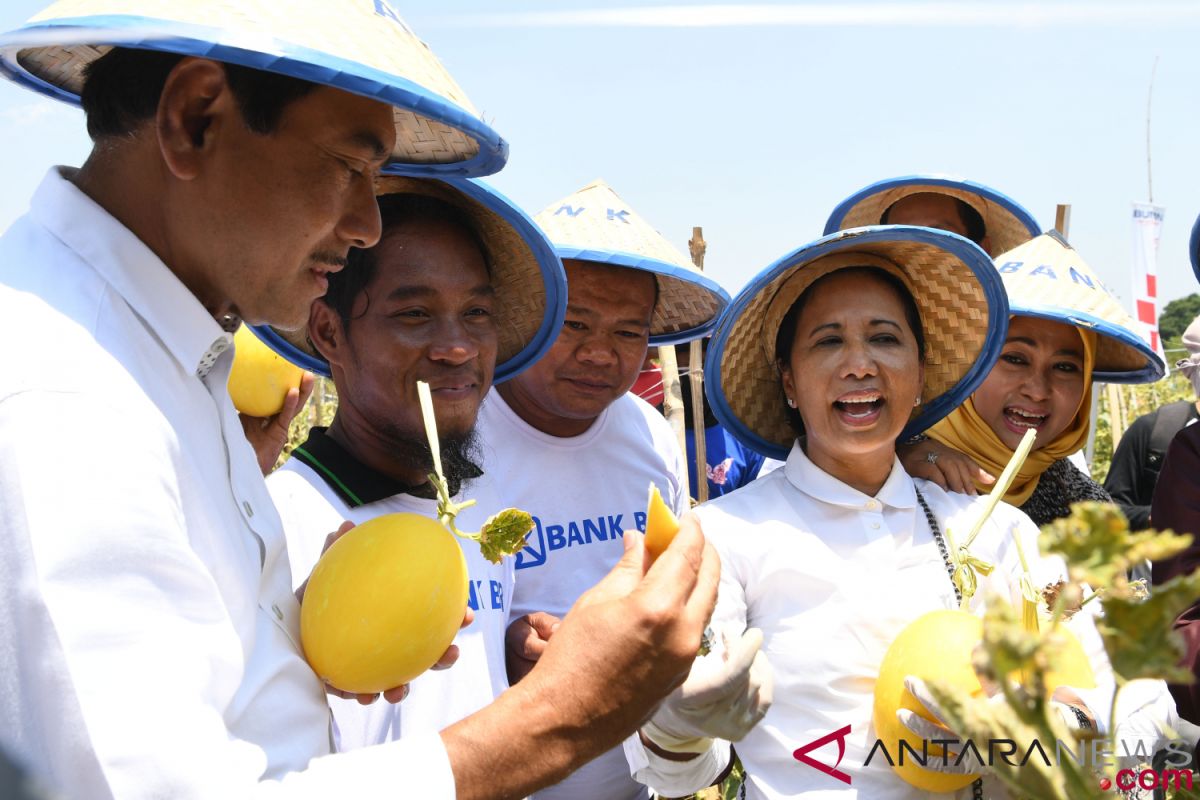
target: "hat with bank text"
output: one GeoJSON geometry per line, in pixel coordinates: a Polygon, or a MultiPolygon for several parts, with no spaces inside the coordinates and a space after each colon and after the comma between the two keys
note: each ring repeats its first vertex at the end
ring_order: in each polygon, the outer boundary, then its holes
{"type": "Polygon", "coordinates": [[[658,298],[652,321],[649,340],[652,345],[675,344],[692,340],[710,332],[730,298],[721,286],[706,276],[656,230],[637,214],[603,180],[596,180],[574,193],[550,205],[534,218],[554,246],[560,258],[647,271],[654,275],[658,285],[658,298]]]}
{"type": "Polygon", "coordinates": [[[151,50],[205,58],[286,75],[375,99],[393,106],[397,138],[391,162],[417,174],[477,176],[499,171],[507,159],[507,143],[480,118],[465,94],[434,55],[385,0],[61,0],[31,18],[24,26],[0,36],[0,75],[56,99],[79,104],[86,66],[116,47],[151,50]]]}
{"type": "MultiPolygon", "coordinates": [[[[478,180],[421,178],[406,176],[380,177],[377,195],[414,194],[431,196],[462,210],[484,246],[495,300],[492,316],[497,329],[497,361],[493,380],[497,383],[515,376],[538,360],[552,346],[562,327],[566,307],[567,289],[564,269],[551,244],[528,216],[500,193],[478,180]]],[[[305,330],[286,332],[266,326],[256,326],[254,332],[282,356],[309,371],[329,377],[331,368],[306,338],[305,330]]]]}
{"type": "Polygon", "coordinates": [[[1012,314],[1041,318],[1073,325],[1097,333],[1097,342],[1093,381],[1111,383],[1142,383],[1156,381],[1165,375],[1165,365],[1153,348],[1137,333],[1138,327],[1134,320],[1080,256],[1057,231],[1050,231],[997,257],[995,263],[1008,295],[1012,314]]]}
{"type": "Polygon", "coordinates": [[[776,360],[776,340],[787,313],[814,281],[845,268],[866,267],[880,270],[899,280],[913,297],[921,319],[925,342],[924,383],[920,403],[912,411],[901,438],[922,432],[957,407],[982,383],[995,362],[1007,332],[1009,308],[1000,277],[986,253],[974,243],[956,234],[925,227],[887,225],[852,229],[831,234],[795,250],[769,266],[740,291],[722,317],[705,359],[706,390],[716,418],[743,444],[769,457],[785,460],[797,434],[789,422],[781,375],[776,360]]]}
{"type": "Polygon", "coordinates": [[[939,194],[951,196],[967,204],[979,214],[983,222],[985,235],[989,238],[991,254],[1004,252],[1038,235],[1042,229],[1028,211],[1011,198],[987,186],[952,176],[931,174],[907,176],[883,180],[865,187],[844,200],[834,209],[825,226],[825,234],[854,227],[883,224],[883,215],[899,200],[915,194],[939,194]]]}

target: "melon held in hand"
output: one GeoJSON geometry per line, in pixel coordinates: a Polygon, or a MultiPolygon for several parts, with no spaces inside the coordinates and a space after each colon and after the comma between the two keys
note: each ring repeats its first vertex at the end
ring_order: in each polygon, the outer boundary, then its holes
{"type": "Polygon", "coordinates": [[[529,513],[509,507],[489,517],[478,532],[459,530],[456,517],[475,500],[453,501],[443,472],[433,406],[428,384],[418,381],[418,391],[435,471],[427,476],[437,495],[437,519],[409,513],[386,514],[359,525],[336,540],[320,558],[309,579],[301,609],[301,638],[305,656],[313,670],[330,685],[347,693],[374,694],[408,683],[435,664],[451,644],[464,618],[469,594],[469,577],[460,539],[474,541],[484,559],[496,563],[520,550],[534,523],[529,513]]]}
{"type": "Polygon", "coordinates": [[[456,537],[438,521],[416,514],[399,513],[382,516],[359,525],[338,539],[320,559],[309,580],[301,610],[301,635],[305,656],[316,673],[331,685],[349,693],[377,693],[409,682],[434,664],[452,642],[464,616],[469,592],[466,562],[456,537]]]}
{"type": "MultiPolygon", "coordinates": [[[[927,681],[940,681],[979,697],[984,691],[973,665],[973,652],[983,639],[982,619],[962,610],[937,610],[923,615],[912,622],[896,637],[884,657],[875,689],[873,718],[877,736],[895,759],[899,753],[899,740],[903,738],[918,754],[922,753],[923,742],[897,719],[898,708],[906,708],[931,721],[937,722],[924,706],[904,687],[905,677],[912,675],[927,681]]],[[[1049,694],[1059,687],[1094,688],[1097,684],[1089,661],[1080,641],[1067,629],[1060,627],[1056,632],[1062,643],[1047,671],[1045,691],[1049,694]]],[[[943,774],[924,769],[906,753],[905,764],[893,766],[899,776],[913,786],[931,792],[949,792],[968,785],[978,776],[943,774]]],[[[943,747],[929,743],[930,758],[940,761],[943,747]]]]}
{"type": "MultiPolygon", "coordinates": [[[[937,721],[904,686],[905,677],[912,675],[927,681],[942,681],[976,695],[984,691],[972,663],[973,649],[982,641],[982,620],[968,612],[955,610],[938,610],[922,615],[904,628],[889,647],[883,659],[875,689],[873,718],[877,737],[881,740],[897,763],[894,768],[900,777],[911,785],[929,792],[950,792],[971,784],[979,776],[936,773],[919,767],[907,752],[903,766],[898,763],[899,741],[904,740],[918,754],[923,753],[923,743],[898,720],[896,713],[900,708],[909,709],[932,721],[937,721]]],[[[930,757],[940,760],[943,748],[929,744],[930,757]]]]}
{"type": "Polygon", "coordinates": [[[665,551],[680,529],[680,523],[671,510],[665,503],[657,487],[651,483],[649,491],[644,546],[651,556],[656,558],[665,551]]]}
{"type": "Polygon", "coordinates": [[[255,417],[270,417],[282,410],[288,390],[299,387],[305,371],[280,356],[258,338],[247,325],[242,325],[234,335],[235,354],[228,382],[228,391],[235,407],[241,413],[255,417]]]}

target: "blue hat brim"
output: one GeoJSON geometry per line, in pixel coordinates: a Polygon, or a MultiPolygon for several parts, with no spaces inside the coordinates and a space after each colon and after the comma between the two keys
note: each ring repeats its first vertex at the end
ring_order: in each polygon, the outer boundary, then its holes
{"type": "Polygon", "coordinates": [[[649,336],[649,345],[656,346],[680,344],[709,335],[714,330],[721,315],[731,301],[730,295],[716,282],[698,271],[694,272],[665,261],[623,251],[601,250],[560,245],[555,245],[556,254],[564,261],[569,259],[639,270],[680,281],[701,288],[713,296],[717,305],[717,312],[705,323],[682,330],[649,336]]]}
{"type": "Polygon", "coordinates": [[[1156,352],[1142,338],[1126,328],[1104,320],[1094,315],[1075,311],[1065,311],[1061,308],[1053,306],[1011,305],[1010,310],[1011,315],[1033,317],[1071,325],[1093,331],[1098,335],[1106,336],[1134,349],[1146,358],[1146,364],[1142,369],[1117,372],[1093,370],[1092,378],[1093,382],[1121,384],[1134,384],[1155,382],[1165,375],[1166,369],[1156,352]]]}
{"type": "Polygon", "coordinates": [[[14,58],[20,49],[61,45],[64,34],[71,36],[71,41],[82,45],[84,33],[89,44],[162,51],[210,59],[282,74],[357,94],[418,113],[429,119],[462,131],[479,144],[479,151],[469,159],[447,163],[406,163],[407,174],[438,177],[478,177],[498,172],[508,160],[508,144],[492,128],[461,107],[407,79],[349,60],[316,50],[275,40],[278,52],[264,53],[222,41],[231,37],[220,29],[129,15],[95,15],[31,23],[0,36],[0,75],[43,95],[78,106],[79,96],[41,79],[24,69],[14,58]],[[153,32],[142,39],[138,31],[153,32]]]}
{"type": "Polygon", "coordinates": [[[1002,281],[989,256],[973,242],[955,234],[923,227],[890,225],[850,229],[833,233],[801,247],[778,259],[755,277],[737,294],[719,321],[705,360],[705,389],[713,412],[722,425],[744,445],[771,458],[786,460],[790,446],[769,440],[755,432],[732,410],[725,393],[721,365],[733,325],[759,293],[783,274],[824,257],[876,242],[911,241],[932,245],[948,251],[970,269],[983,291],[987,304],[987,332],[978,356],[954,386],[926,403],[920,414],[911,419],[900,434],[900,440],[925,431],[964,402],[986,378],[999,355],[1007,333],[1009,305],[1002,281]]]}
{"type": "Polygon", "coordinates": [[[1200,217],[1199,215],[1192,229],[1189,244],[1189,254],[1192,267],[1198,282],[1200,282],[1200,217]]]}

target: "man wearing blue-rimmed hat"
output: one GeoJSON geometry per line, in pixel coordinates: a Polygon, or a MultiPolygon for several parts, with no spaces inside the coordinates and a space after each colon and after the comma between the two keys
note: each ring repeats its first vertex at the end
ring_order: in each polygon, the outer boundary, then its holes
{"type": "MultiPolygon", "coordinates": [[[[552,347],[535,365],[491,393],[480,415],[480,434],[488,467],[504,476],[510,502],[533,513],[536,527],[517,559],[509,672],[515,682],[535,662],[546,639],[559,635],[553,628],[581,593],[603,576],[621,556],[621,537],[624,530],[644,529],[648,487],[653,483],[678,514],[688,508],[688,487],[682,476],[682,452],[669,426],[655,409],[630,393],[649,345],[687,341],[711,329],[728,296],[695,268],[603,181],[596,181],[546,208],[535,218],[564,260],[568,282],[567,317],[552,347]]],[[[618,800],[645,796],[645,789],[633,782],[620,750],[614,750],[536,797],[618,800]]]]}
{"type": "Polygon", "coordinates": [[[624,659],[649,687],[614,698],[610,686],[577,685],[578,708],[525,711],[521,691],[447,731],[331,759],[326,693],[299,653],[298,616],[281,524],[227,393],[232,329],[242,321],[297,327],[353,247],[371,247],[381,234],[373,180],[386,161],[429,172],[476,174],[500,167],[506,145],[474,115],[450,77],[383,0],[310,3],[66,0],[0,40],[0,73],[40,92],[84,104],[95,148],[82,169],[51,169],[24,216],[0,240],[0,325],[14,348],[0,377],[0,593],[0,672],[6,676],[1,742],[54,790],[71,797],[373,796],[402,787],[421,797],[520,797],[631,730],[641,710],[622,711],[621,703],[651,702],[671,688],[694,654],[715,580],[709,558],[700,577],[686,560],[702,558],[703,540],[694,528],[646,581],[683,585],[670,615],[650,614],[631,590],[642,578],[639,544],[631,540],[628,561],[563,629],[530,687],[598,657],[624,659]],[[536,751],[528,771],[499,774],[513,747],[536,751]],[[662,644],[614,624],[632,614],[657,627],[662,644]],[[608,720],[593,743],[560,734],[597,717],[608,720]],[[667,663],[646,662],[647,646],[667,663]]]}

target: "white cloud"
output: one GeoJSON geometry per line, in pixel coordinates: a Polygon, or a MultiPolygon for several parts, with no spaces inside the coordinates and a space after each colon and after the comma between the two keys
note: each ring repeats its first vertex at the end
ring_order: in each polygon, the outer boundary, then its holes
{"type": "Polygon", "coordinates": [[[494,27],[719,27],[786,26],[819,27],[842,26],[1043,27],[1063,25],[1122,25],[1144,23],[1200,21],[1200,3],[1160,2],[966,3],[956,2],[854,3],[768,4],[688,5],[584,9],[557,11],[502,13],[445,16],[440,19],[446,24],[494,27]]]}

